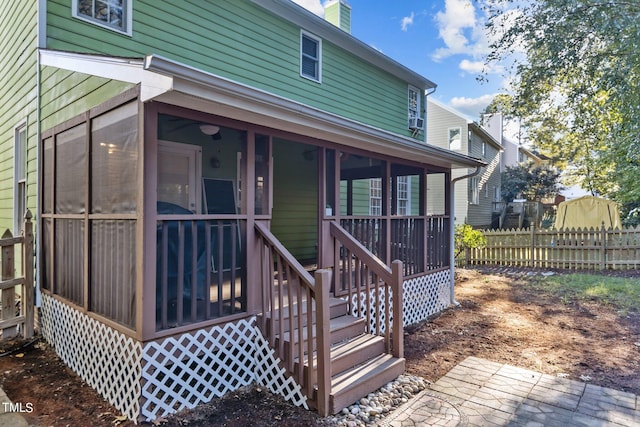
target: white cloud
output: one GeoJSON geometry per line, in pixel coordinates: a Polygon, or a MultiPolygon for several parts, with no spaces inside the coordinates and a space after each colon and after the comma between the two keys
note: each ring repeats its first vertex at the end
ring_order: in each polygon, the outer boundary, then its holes
{"type": "Polygon", "coordinates": [[[324,16],[324,11],[323,2],[320,0],[293,0],[294,2],[315,14],[322,17],[324,16]]]}
{"type": "Polygon", "coordinates": [[[451,99],[450,104],[453,108],[464,114],[473,120],[478,120],[482,111],[491,103],[496,94],[486,94],[476,98],[455,97],[451,99]]]}
{"type": "Polygon", "coordinates": [[[467,59],[463,59],[459,64],[459,68],[463,71],[470,74],[479,74],[483,73],[494,74],[501,73],[504,71],[504,67],[498,64],[491,63],[487,64],[482,61],[471,61],[467,59]]]}
{"type": "Polygon", "coordinates": [[[468,54],[477,55],[486,52],[486,45],[482,22],[476,16],[476,10],[470,0],[445,0],[445,10],[437,13],[435,17],[439,32],[439,37],[444,42],[445,47],[436,50],[433,56],[433,60],[440,60],[446,57],[456,54],[468,54]]]}
{"type": "Polygon", "coordinates": [[[414,20],[414,16],[415,16],[414,12],[411,12],[410,16],[406,17],[403,17],[401,23],[401,29],[406,32],[409,26],[413,24],[414,20]]]}

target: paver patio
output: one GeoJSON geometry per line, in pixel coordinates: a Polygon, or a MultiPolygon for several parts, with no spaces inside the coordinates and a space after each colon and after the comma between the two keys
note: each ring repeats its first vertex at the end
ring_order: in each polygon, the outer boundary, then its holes
{"type": "Polygon", "coordinates": [[[640,426],[640,397],[634,394],[549,375],[473,357],[468,357],[418,396],[392,413],[382,425],[394,427],[429,426],[533,426],[547,427],[596,426],[640,426]]]}

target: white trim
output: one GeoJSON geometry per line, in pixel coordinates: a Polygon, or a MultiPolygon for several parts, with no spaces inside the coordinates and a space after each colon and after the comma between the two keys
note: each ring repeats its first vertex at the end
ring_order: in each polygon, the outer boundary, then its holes
{"type": "Polygon", "coordinates": [[[72,0],[72,16],[77,19],[105,29],[129,36],[132,36],[132,6],[133,0],[122,0],[126,3],[123,8],[124,18],[124,29],[120,29],[114,26],[104,23],[97,19],[87,16],[78,13],[78,0],[72,0]]]}
{"type": "Polygon", "coordinates": [[[172,89],[173,78],[161,74],[145,70],[143,66],[144,62],[142,59],[113,57],[87,54],[81,54],[43,49],[39,51],[41,66],[48,66],[110,79],[136,84],[141,84],[141,100],[144,102],[172,89]]]}
{"type": "Polygon", "coordinates": [[[304,78],[312,81],[318,83],[322,83],[322,39],[306,31],[301,29],[300,32],[300,44],[299,48],[300,70],[300,76],[304,78]],[[317,44],[317,58],[315,58],[317,66],[317,78],[303,73],[303,59],[304,55],[303,48],[303,39],[306,38],[315,41],[317,44]]]}
{"type": "Polygon", "coordinates": [[[21,218],[22,214],[26,213],[27,207],[28,160],[28,125],[26,117],[13,127],[14,132],[13,139],[14,150],[13,153],[14,157],[13,178],[13,220],[14,237],[21,233],[24,218],[21,218]],[[23,206],[24,212],[18,212],[20,204],[20,196],[18,188],[20,183],[24,183],[23,206]],[[18,137],[24,131],[24,139],[20,147],[18,143],[18,137]],[[24,172],[24,177],[20,179],[17,172],[21,170],[24,172]],[[18,153],[19,148],[24,148],[24,153],[18,153]]]}
{"type": "Polygon", "coordinates": [[[37,7],[37,16],[38,48],[42,48],[46,47],[47,33],[46,28],[47,4],[47,0],[38,0],[37,7]]]}

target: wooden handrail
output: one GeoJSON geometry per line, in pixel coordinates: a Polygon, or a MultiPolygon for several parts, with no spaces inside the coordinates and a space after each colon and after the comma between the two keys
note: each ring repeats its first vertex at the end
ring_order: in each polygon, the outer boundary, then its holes
{"type": "Polygon", "coordinates": [[[356,297],[357,302],[361,300],[365,307],[363,311],[360,307],[351,307],[350,311],[360,315],[366,318],[368,332],[377,335],[384,335],[388,352],[397,357],[403,357],[403,263],[399,260],[393,261],[391,269],[368,250],[341,226],[333,220],[330,225],[330,234],[335,240],[335,253],[334,269],[338,270],[343,267],[345,275],[336,273],[336,281],[341,277],[348,277],[348,305],[352,305],[354,293],[364,292],[365,298],[356,297]],[[339,260],[340,244],[347,252],[343,258],[342,266],[339,260]],[[351,287],[351,274],[355,275],[356,288],[351,287]],[[385,312],[379,307],[373,307],[373,304],[383,304],[385,312]],[[381,325],[381,314],[383,314],[385,324],[381,325]],[[375,297],[376,301],[372,304],[371,296],[375,297]],[[393,315],[393,322],[389,321],[393,315]]]}
{"type": "Polygon", "coordinates": [[[381,279],[387,283],[392,283],[392,270],[377,257],[368,250],[340,225],[333,220],[330,225],[330,229],[331,235],[339,240],[342,245],[348,249],[357,257],[365,262],[381,279]]]}
{"type": "Polygon", "coordinates": [[[303,278],[305,283],[312,289],[315,289],[314,279],[309,272],[304,269],[304,268],[271,232],[263,223],[256,222],[254,227],[259,231],[262,238],[281,256],[286,260],[289,265],[294,269],[297,274],[303,278]]]}
{"type": "Polygon", "coordinates": [[[330,322],[329,302],[331,279],[331,270],[317,270],[314,277],[297,261],[264,224],[257,222],[255,226],[260,246],[260,252],[262,291],[262,331],[287,370],[304,389],[308,398],[313,398],[315,388],[315,399],[318,412],[324,416],[328,415],[331,386],[330,347],[330,334],[323,326],[330,322]],[[289,338],[286,348],[284,336],[289,338]],[[313,375],[314,371],[318,372],[315,380],[313,375]],[[305,372],[305,359],[308,366],[305,372]]]}

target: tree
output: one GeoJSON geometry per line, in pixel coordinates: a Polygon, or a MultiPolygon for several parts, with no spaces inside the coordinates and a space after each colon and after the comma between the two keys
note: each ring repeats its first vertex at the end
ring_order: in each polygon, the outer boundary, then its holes
{"type": "Polygon", "coordinates": [[[530,201],[540,201],[542,198],[553,197],[558,194],[558,189],[559,172],[550,167],[544,166],[531,167],[525,164],[518,164],[520,165],[507,167],[501,176],[502,182],[501,191],[503,199],[509,202],[520,197],[530,201]]]}
{"type": "Polygon", "coordinates": [[[635,206],[640,200],[640,137],[640,6],[640,2],[633,0],[532,0],[524,2],[511,0],[493,0],[484,4],[490,17],[488,27],[495,37],[487,62],[500,61],[510,57],[515,61],[512,69],[515,91],[513,98],[512,113],[522,118],[530,140],[559,166],[567,170],[569,178],[594,192],[609,196],[623,205],[635,206]]]}

